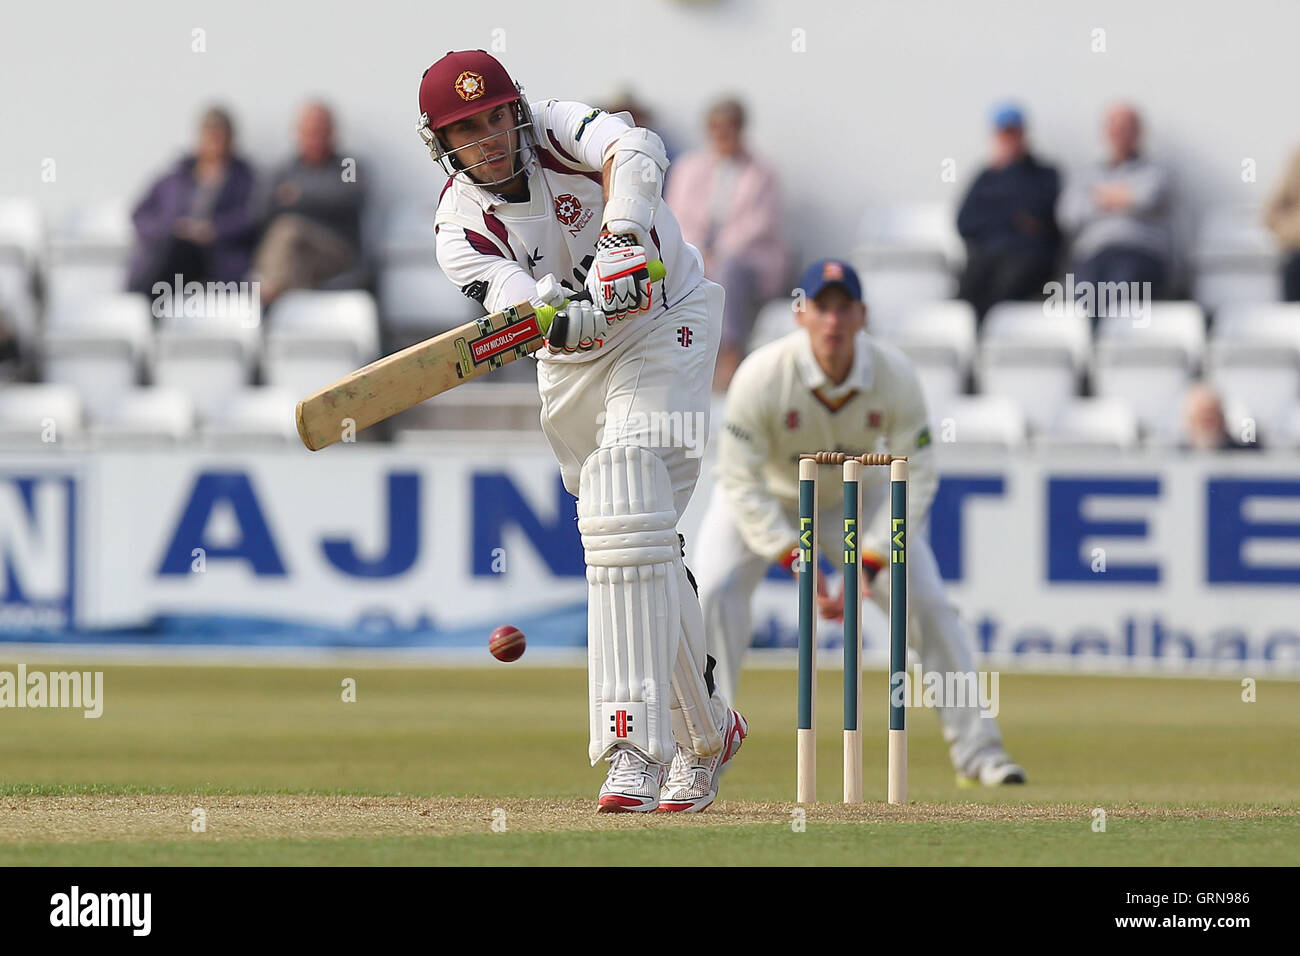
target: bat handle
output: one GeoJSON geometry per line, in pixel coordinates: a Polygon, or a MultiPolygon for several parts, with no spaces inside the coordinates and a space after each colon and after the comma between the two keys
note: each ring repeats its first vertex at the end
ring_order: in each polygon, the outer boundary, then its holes
{"type": "MultiPolygon", "coordinates": [[[[539,319],[539,323],[544,333],[548,332],[555,313],[562,310],[572,301],[590,301],[590,294],[584,289],[570,297],[559,307],[544,305],[536,309],[535,313],[539,319]]],[[[666,275],[666,270],[661,260],[653,260],[646,265],[652,282],[662,280],[666,275]]]]}

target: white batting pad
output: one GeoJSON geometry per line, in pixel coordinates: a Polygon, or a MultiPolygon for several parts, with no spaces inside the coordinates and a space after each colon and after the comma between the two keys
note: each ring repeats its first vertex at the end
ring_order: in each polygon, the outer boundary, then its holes
{"type": "Polygon", "coordinates": [[[680,634],[679,580],[676,565],[680,562],[672,484],[664,463],[650,450],[635,445],[597,449],[582,465],[578,502],[578,521],[587,565],[590,726],[589,756],[593,765],[621,743],[635,747],[654,763],[669,763],[674,752],[670,710],[673,674],[680,634]]]}
{"type": "Polygon", "coordinates": [[[710,696],[704,677],[707,648],[705,625],[699,602],[688,579],[684,561],[675,561],[681,614],[681,638],[675,662],[673,688],[677,705],[675,712],[681,721],[677,739],[682,740],[682,729],[690,741],[692,751],[699,755],[713,755],[721,752],[725,742],[722,732],[728,707],[719,695],[710,696]]]}

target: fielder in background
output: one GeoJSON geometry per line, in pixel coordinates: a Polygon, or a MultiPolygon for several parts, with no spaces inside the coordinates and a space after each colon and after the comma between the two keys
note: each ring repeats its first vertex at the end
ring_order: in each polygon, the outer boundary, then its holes
{"type": "MultiPolygon", "coordinates": [[[[909,458],[908,639],[927,672],[973,673],[972,638],[947,599],[923,525],[937,485],[926,410],[917,376],[902,352],[861,333],[867,322],[859,277],[847,263],[829,259],[810,266],[799,284],[807,298],[794,307],[799,328],[750,354],[740,365],[728,391],[716,470],[717,482],[701,526],[699,546],[701,596],[712,655],[719,661],[718,680],[727,699],[735,699],[744,654],[752,639],[751,600],[755,589],[773,562],[796,574],[799,453],[825,449],[854,454],[885,452],[909,458]]],[[[966,707],[939,707],[943,730],[960,782],[993,785],[1025,782],[1025,772],[1006,755],[995,719],[982,717],[977,700],[966,707]]],[[[888,604],[889,542],[888,471],[863,470],[862,579],[870,596],[884,611],[888,604]]],[[[842,520],[842,483],[828,480],[819,503],[819,528],[839,528],[842,520]]],[[[831,620],[843,617],[843,595],[827,593],[827,575],[819,575],[818,611],[831,620]]],[[[818,537],[827,557],[838,566],[840,535],[825,533],[818,537]]]]}
{"type": "Polygon", "coordinates": [[[699,459],[686,437],[651,433],[666,422],[699,421],[705,435],[724,299],[722,287],[704,278],[700,254],[682,239],[676,219],[661,198],[667,157],[656,133],[630,124],[630,117],[556,99],[529,103],[498,61],[483,51],[450,52],[426,71],[420,87],[421,137],[449,177],[436,211],[437,257],[444,274],[489,313],[526,301],[558,308],[538,367],[542,427],[559,463],[566,489],[576,496],[588,578],[590,761],[610,763],[597,803],[599,812],[699,811],[716,798],[718,774],[738,750],[748,728],[714,687],[700,605],[676,527],[698,480],[699,459]],[[662,259],[667,277],[652,282],[647,264],[662,259]]]}

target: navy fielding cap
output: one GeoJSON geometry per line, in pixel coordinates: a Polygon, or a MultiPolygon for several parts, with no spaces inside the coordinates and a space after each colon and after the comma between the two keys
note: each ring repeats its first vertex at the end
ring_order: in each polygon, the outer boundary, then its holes
{"type": "Polygon", "coordinates": [[[845,261],[834,259],[826,259],[814,263],[807,268],[801,278],[799,286],[809,298],[816,298],[822,290],[832,285],[841,285],[855,301],[862,301],[862,290],[860,280],[855,270],[845,261]]]}

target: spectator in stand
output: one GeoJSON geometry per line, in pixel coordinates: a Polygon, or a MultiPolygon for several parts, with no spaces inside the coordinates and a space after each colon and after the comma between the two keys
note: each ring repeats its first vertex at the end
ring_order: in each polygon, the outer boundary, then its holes
{"type": "Polygon", "coordinates": [[[1039,161],[1029,150],[1022,109],[1008,102],[995,107],[993,114],[993,145],[991,162],[974,181],[959,210],[956,227],[966,244],[967,259],[958,296],[970,302],[980,318],[999,301],[1042,298],[1045,286],[1054,276],[1060,248],[1060,234],[1054,217],[1061,181],[1056,169],[1039,161]]]}
{"type": "Polygon", "coordinates": [[[1287,173],[1269,202],[1266,212],[1266,223],[1276,237],[1283,250],[1283,298],[1290,303],[1300,301],[1300,150],[1296,151],[1292,159],[1287,173]]]}
{"type": "Polygon", "coordinates": [[[257,250],[253,271],[261,284],[262,303],[267,305],[287,289],[317,287],[327,282],[331,288],[354,287],[366,284],[360,243],[364,192],[354,165],[346,167],[335,146],[333,116],[328,107],[316,101],[303,106],[297,120],[297,156],[274,171],[270,179],[265,234],[257,250]]]}
{"type": "Polygon", "coordinates": [[[684,238],[703,253],[706,276],[723,285],[726,291],[722,339],[715,375],[714,390],[724,390],[745,353],[755,314],[762,301],[785,292],[789,265],[788,251],[782,232],[782,207],[776,173],[747,150],[743,140],[745,113],[740,101],[727,98],[715,104],[707,113],[708,148],[677,159],[668,178],[666,201],[678,215],[684,238]]]}
{"type": "Polygon", "coordinates": [[[1201,383],[1193,387],[1188,392],[1185,401],[1185,416],[1183,449],[1192,451],[1245,450],[1258,450],[1261,446],[1258,440],[1252,437],[1251,441],[1239,440],[1229,433],[1223,408],[1219,397],[1209,385],[1201,383]]]}
{"type": "Polygon", "coordinates": [[[132,212],[138,240],[129,270],[128,289],[151,295],[155,282],[173,283],[176,273],[186,281],[234,282],[246,278],[258,230],[258,219],[253,206],[255,175],[251,165],[234,154],[234,129],[227,111],[213,106],[202,114],[195,154],[183,156],[173,168],[156,181],[132,212]]]}
{"type": "Polygon", "coordinates": [[[1105,161],[1077,175],[1065,189],[1057,208],[1058,221],[1072,237],[1070,253],[1076,283],[1151,282],[1151,295],[1158,299],[1166,293],[1172,272],[1173,243],[1171,175],[1165,167],[1148,159],[1141,151],[1142,123],[1134,106],[1120,102],[1107,109],[1104,126],[1108,155],[1105,161]]]}

